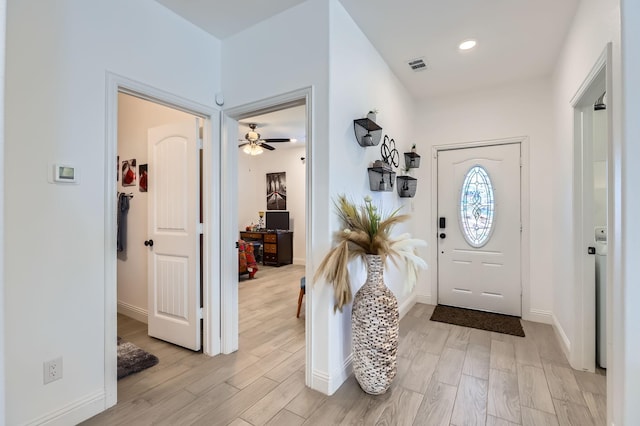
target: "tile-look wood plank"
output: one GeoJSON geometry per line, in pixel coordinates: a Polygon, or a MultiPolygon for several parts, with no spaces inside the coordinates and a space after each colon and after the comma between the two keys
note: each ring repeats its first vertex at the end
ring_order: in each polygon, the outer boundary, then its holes
{"type": "Polygon", "coordinates": [[[303,348],[285,360],[281,363],[265,373],[265,377],[269,378],[278,382],[281,382],[288,378],[290,375],[304,367],[305,361],[305,349],[303,348]]]}
{"type": "Polygon", "coordinates": [[[487,417],[486,426],[519,426],[519,424],[513,423],[506,420],[489,415],[487,417]]]}
{"type": "Polygon", "coordinates": [[[548,383],[551,394],[554,399],[568,401],[585,406],[586,403],[576,380],[572,369],[562,366],[548,363],[543,361],[543,365],[545,373],[546,379],[548,383]]]}
{"type": "Polygon", "coordinates": [[[470,342],[468,345],[463,366],[463,374],[465,374],[476,377],[481,379],[488,380],[489,376],[490,362],[490,348],[484,345],[470,342]]]}
{"type": "Polygon", "coordinates": [[[239,416],[243,419],[254,425],[261,425],[265,424],[281,410],[302,391],[305,386],[304,381],[304,373],[298,372],[292,375],[244,412],[239,416]]]}
{"type": "Polygon", "coordinates": [[[247,368],[240,371],[225,381],[236,388],[242,389],[251,383],[267,373],[275,367],[283,362],[292,356],[292,354],[288,352],[276,349],[272,352],[247,368]]]}
{"type": "Polygon", "coordinates": [[[513,343],[495,340],[492,340],[490,356],[490,368],[502,370],[514,374],[516,373],[516,366],[515,351],[513,343]]]}
{"type": "Polygon", "coordinates": [[[487,414],[497,417],[516,423],[520,423],[521,418],[517,375],[500,370],[492,369],[490,371],[488,394],[488,401],[487,414]]]}
{"type": "Polygon", "coordinates": [[[574,376],[579,387],[582,391],[602,395],[606,395],[606,387],[607,387],[605,375],[595,374],[583,371],[573,370],[574,376]]]}
{"type": "Polygon", "coordinates": [[[289,402],[285,408],[289,411],[303,418],[308,418],[325,402],[328,397],[320,392],[310,389],[312,388],[305,387],[293,400],[289,402]]]}
{"type": "Polygon", "coordinates": [[[275,388],[279,383],[262,377],[251,384],[231,397],[222,404],[201,414],[193,423],[195,425],[226,425],[238,417],[246,410],[252,406],[275,388]]]}
{"type": "Polygon", "coordinates": [[[485,425],[487,413],[487,395],[488,381],[467,375],[462,375],[459,386],[451,420],[451,424],[457,426],[470,426],[474,425],[481,426],[485,425]]]}
{"type": "Polygon", "coordinates": [[[460,380],[465,357],[465,352],[457,349],[445,348],[442,353],[439,360],[435,371],[433,375],[433,379],[443,383],[449,384],[455,386],[457,386],[460,380]]]}
{"type": "MultiPolygon", "coordinates": [[[[283,409],[274,416],[266,425],[273,426],[297,426],[302,425],[305,421],[305,419],[285,409],[283,409]]],[[[250,422],[246,424],[251,425],[250,422]]]]}
{"type": "Polygon", "coordinates": [[[522,426],[559,426],[558,420],[556,416],[552,414],[537,410],[527,407],[522,407],[522,426]]]}
{"type": "Polygon", "coordinates": [[[422,394],[410,391],[400,387],[391,389],[390,397],[378,403],[373,404],[373,408],[367,414],[363,420],[363,424],[390,425],[412,425],[423,398],[422,394]]]}
{"type": "Polygon", "coordinates": [[[456,349],[465,351],[469,342],[470,336],[470,328],[458,326],[454,326],[450,331],[447,339],[444,346],[456,349]]]}
{"type": "Polygon", "coordinates": [[[532,340],[520,339],[514,342],[515,348],[516,363],[520,364],[529,365],[535,367],[542,368],[542,364],[535,344],[532,340]]]}
{"type": "Polygon", "coordinates": [[[606,405],[606,397],[605,395],[590,393],[592,392],[583,392],[583,395],[587,404],[590,413],[593,418],[595,423],[599,425],[605,425],[606,423],[607,410],[606,405]]]}
{"type": "Polygon", "coordinates": [[[157,423],[159,425],[191,424],[200,417],[203,413],[213,409],[223,404],[240,391],[226,383],[221,383],[200,396],[192,402],[186,405],[182,408],[169,415],[157,423]]]}
{"type": "Polygon", "coordinates": [[[251,424],[239,418],[237,418],[232,422],[227,426],[252,426],[251,424]]]}
{"type": "Polygon", "coordinates": [[[428,386],[440,358],[438,355],[425,352],[418,352],[414,358],[407,363],[408,369],[406,373],[401,376],[400,385],[409,390],[424,394],[428,386]]]}
{"type": "Polygon", "coordinates": [[[550,393],[543,369],[526,365],[518,365],[517,369],[520,403],[523,407],[524,406],[555,414],[552,398],[550,393]]]}
{"type": "Polygon", "coordinates": [[[416,425],[445,426],[449,425],[457,391],[457,387],[438,382],[432,379],[432,380],[424,396],[415,418],[414,423],[416,425]]]}
{"type": "Polygon", "coordinates": [[[177,392],[175,392],[150,409],[140,411],[137,415],[132,418],[127,420],[127,423],[138,426],[154,425],[165,418],[193,401],[197,397],[185,390],[182,389],[177,392]]]}
{"type": "Polygon", "coordinates": [[[424,346],[424,350],[427,352],[439,355],[441,354],[445,345],[449,333],[448,329],[442,328],[431,328],[428,333],[427,342],[424,346]]]}
{"type": "MultiPolygon", "coordinates": [[[[249,426],[240,416],[255,416],[255,422],[262,425],[271,414],[267,424],[315,425],[348,424],[411,424],[418,425],[472,423],[462,418],[475,410],[469,393],[482,391],[482,385],[472,386],[470,382],[488,377],[486,412],[501,397],[509,407],[509,395],[517,395],[523,426],[571,424],[603,424],[606,413],[606,377],[572,370],[557,343],[553,329],[548,325],[522,321],[527,337],[521,338],[429,321],[434,305],[415,305],[401,322],[400,347],[408,357],[398,357],[398,373],[387,394],[376,396],[365,394],[351,376],[333,396],[326,396],[303,386],[283,397],[278,391],[288,392],[281,383],[296,377],[302,382],[304,367],[304,318],[295,319],[300,276],[304,275],[304,267],[289,265],[280,268],[266,267],[259,272],[260,279],[242,281],[239,285],[240,309],[240,350],[232,354],[213,357],[185,350],[147,336],[146,324],[119,315],[118,334],[161,358],[160,365],[119,381],[119,404],[84,423],[90,425],[150,424],[173,425],[192,424],[199,420],[204,424],[227,423],[237,426],[249,426]],[[545,363],[544,379],[550,374],[556,394],[568,398],[579,391],[581,404],[557,400],[552,402],[563,410],[557,416],[524,405],[547,406],[548,398],[539,403],[536,389],[542,388],[542,373],[532,380],[533,374],[545,363]],[[497,383],[495,374],[506,374],[511,368],[489,370],[491,347],[495,341],[494,360],[507,359],[512,364],[507,345],[513,345],[517,375],[515,387],[502,384],[502,391],[496,393],[490,384],[497,383]],[[436,376],[446,377],[454,370],[440,358],[451,358],[451,349],[464,353],[461,370],[465,373],[455,386],[439,383],[436,376]],[[430,364],[436,362],[436,370],[431,373],[430,364]],[[265,379],[269,389],[260,389],[265,379]],[[444,368],[439,372],[437,364],[442,361],[444,368]],[[288,398],[288,403],[276,412],[288,398]]],[[[487,413],[487,426],[512,426],[520,423],[487,413]]],[[[494,361],[497,368],[504,368],[504,361],[494,361]]],[[[552,385],[547,382],[550,394],[552,385]]]]}
{"type": "Polygon", "coordinates": [[[564,401],[553,399],[554,404],[559,425],[562,426],[597,426],[587,407],[583,405],[574,403],[569,401],[564,401]]]}
{"type": "Polygon", "coordinates": [[[430,345],[428,335],[414,330],[409,330],[404,337],[400,339],[398,346],[397,356],[409,359],[413,359],[418,352],[426,350],[427,346],[430,345]]]}

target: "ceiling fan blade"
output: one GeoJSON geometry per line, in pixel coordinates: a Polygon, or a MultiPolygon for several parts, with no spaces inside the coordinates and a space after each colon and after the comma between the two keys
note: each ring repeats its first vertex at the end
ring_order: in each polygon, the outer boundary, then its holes
{"type": "Polygon", "coordinates": [[[262,144],[258,145],[268,150],[275,150],[275,147],[273,147],[265,143],[260,143],[262,144]]]}
{"type": "Polygon", "coordinates": [[[246,143],[239,144],[238,147],[242,147],[246,145],[248,145],[251,143],[249,142],[244,142],[246,143]]]}
{"type": "Polygon", "coordinates": [[[263,138],[265,139],[260,139],[266,142],[272,143],[287,142],[291,142],[291,139],[289,138],[263,138]]]}

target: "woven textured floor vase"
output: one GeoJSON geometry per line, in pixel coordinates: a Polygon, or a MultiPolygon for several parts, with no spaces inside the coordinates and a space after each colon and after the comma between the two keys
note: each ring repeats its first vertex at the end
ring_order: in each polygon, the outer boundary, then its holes
{"type": "Polygon", "coordinates": [[[399,315],[397,299],[390,289],[385,286],[383,279],[383,265],[380,255],[366,255],[367,279],[365,283],[356,293],[353,301],[352,314],[352,336],[353,366],[354,374],[362,389],[367,393],[376,395],[385,393],[391,384],[397,372],[396,358],[398,345],[399,331],[399,315]]]}

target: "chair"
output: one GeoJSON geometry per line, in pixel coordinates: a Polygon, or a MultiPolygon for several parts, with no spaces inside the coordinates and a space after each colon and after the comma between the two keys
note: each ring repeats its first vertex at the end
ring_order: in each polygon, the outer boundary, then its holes
{"type": "Polygon", "coordinates": [[[303,276],[300,280],[300,290],[298,300],[297,314],[296,317],[299,318],[303,297],[304,296],[306,292],[305,285],[306,285],[305,281],[307,280],[303,276]]]}
{"type": "Polygon", "coordinates": [[[243,240],[238,240],[238,259],[239,275],[248,273],[251,280],[255,275],[258,270],[257,264],[254,255],[253,249],[253,245],[248,243],[243,240]]]}

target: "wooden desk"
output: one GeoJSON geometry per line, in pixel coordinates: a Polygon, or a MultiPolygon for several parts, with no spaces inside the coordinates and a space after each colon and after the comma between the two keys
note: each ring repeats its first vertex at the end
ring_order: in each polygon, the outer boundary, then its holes
{"type": "Polygon", "coordinates": [[[240,231],[240,239],[247,241],[261,241],[263,248],[262,264],[267,265],[281,266],[283,264],[291,264],[292,260],[293,252],[292,248],[293,244],[293,231],[240,231]]]}

